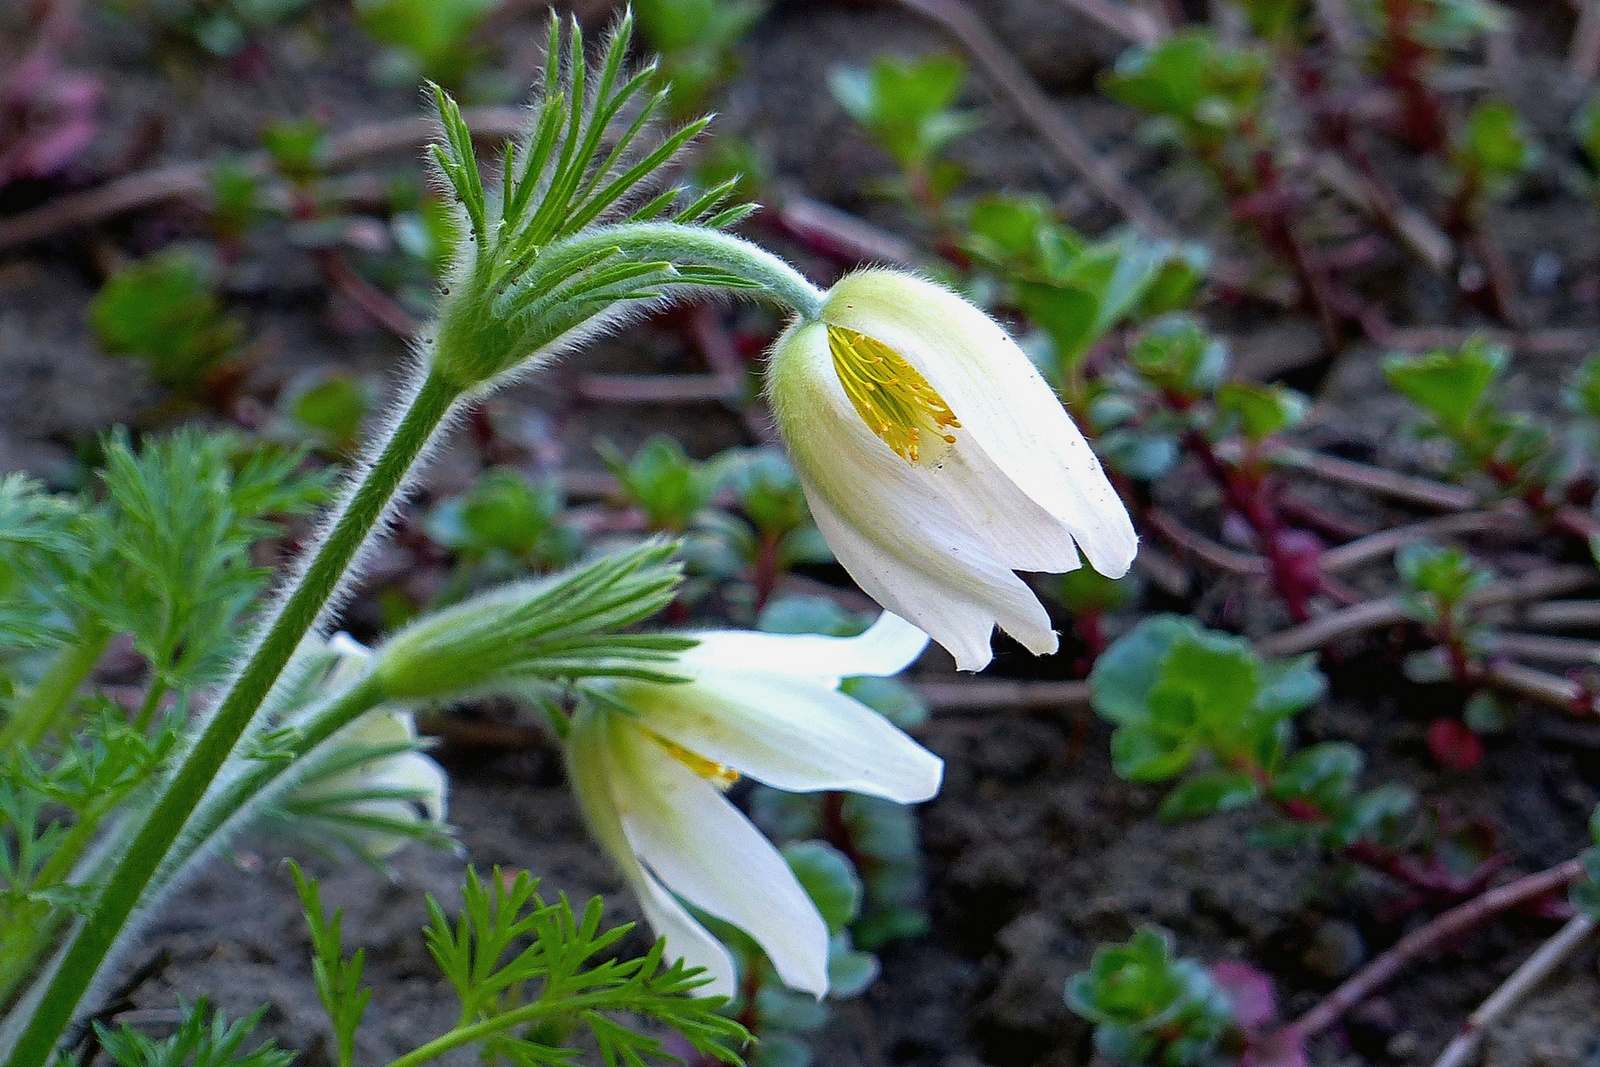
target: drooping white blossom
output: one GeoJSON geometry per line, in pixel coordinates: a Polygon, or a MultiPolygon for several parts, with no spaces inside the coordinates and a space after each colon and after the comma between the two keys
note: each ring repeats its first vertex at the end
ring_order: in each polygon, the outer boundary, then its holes
{"type": "Polygon", "coordinates": [[[963,298],[934,283],[889,270],[868,270],[845,277],[826,296],[819,319],[796,321],[772,349],[767,391],[818,527],[841,563],[862,588],[888,609],[923,629],[954,655],[961,670],[987,666],[996,623],[1036,655],[1055,651],[1058,642],[1049,615],[1016,571],[1060,573],[1087,564],[1113,578],[1127,572],[1138,540],[1128,514],[1086,441],[1026,355],[996,322],[963,298]]]}
{"type": "Polygon", "coordinates": [[[840,789],[912,804],[936,795],[942,776],[942,761],[868,707],[837,690],[843,677],[896,674],[921,654],[928,637],[904,621],[887,613],[860,637],[789,636],[747,632],[705,632],[678,663],[687,683],[606,681],[575,718],[568,745],[570,774],[583,810],[597,837],[635,892],[652,928],[667,940],[667,957],[707,969],[711,993],[734,994],[736,969],[728,951],[694,918],[685,903],[738,927],[760,944],[786,985],[821,996],[827,992],[828,931],[824,921],[779,852],[723,793],[741,775],[794,793],[840,789]]]}

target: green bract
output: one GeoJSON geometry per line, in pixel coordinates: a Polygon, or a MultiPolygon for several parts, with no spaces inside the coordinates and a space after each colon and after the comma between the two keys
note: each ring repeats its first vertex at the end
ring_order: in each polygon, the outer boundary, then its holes
{"type": "Polygon", "coordinates": [[[624,68],[633,22],[626,16],[610,39],[598,69],[588,67],[576,27],[564,51],[559,22],[552,21],[543,88],[526,137],[505,146],[497,190],[481,175],[469,131],[454,100],[436,86],[434,94],[446,144],[434,146],[434,158],[458,205],[462,234],[443,294],[433,349],[435,375],[464,391],[526,367],[533,357],[549,356],[667,297],[711,290],[767,291],[794,307],[814,312],[821,296],[792,270],[766,252],[719,232],[751,213],[751,205],[725,203],[732,182],[692,198],[661,187],[655,175],[704,129],[708,120],[695,121],[647,146],[650,128],[666,97],[662,91],[641,98],[654,74],[650,68],[631,74],[624,68]]]}
{"type": "Polygon", "coordinates": [[[693,645],[693,639],[664,634],[623,634],[615,632],[657,612],[670,602],[682,569],[669,561],[676,547],[673,543],[656,541],[550,578],[507,585],[425,617],[407,626],[375,651],[372,671],[384,697],[404,701],[454,698],[476,692],[507,691],[548,679],[606,676],[674,681],[673,654],[693,645]]]}

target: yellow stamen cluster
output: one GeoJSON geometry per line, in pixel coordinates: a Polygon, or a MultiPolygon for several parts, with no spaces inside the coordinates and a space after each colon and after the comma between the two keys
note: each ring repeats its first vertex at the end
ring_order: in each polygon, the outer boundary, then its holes
{"type": "Polygon", "coordinates": [[[831,323],[827,327],[832,362],[845,393],[866,425],[896,453],[913,465],[925,462],[937,465],[957,438],[947,431],[962,426],[949,406],[923,375],[890,347],[868,336],[831,323]]]}
{"type": "Polygon", "coordinates": [[[741,774],[732,768],[708,759],[658,735],[651,733],[652,738],[679,762],[710,782],[720,790],[725,791],[741,779],[741,774]]]}

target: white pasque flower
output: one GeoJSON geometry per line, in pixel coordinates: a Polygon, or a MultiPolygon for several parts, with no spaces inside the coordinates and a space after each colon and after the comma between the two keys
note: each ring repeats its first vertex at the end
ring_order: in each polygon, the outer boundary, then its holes
{"type": "MultiPolygon", "coordinates": [[[[404,829],[425,824],[443,829],[447,816],[447,777],[438,763],[417,749],[419,736],[412,713],[379,707],[363,716],[335,737],[325,773],[313,773],[295,788],[290,805],[318,813],[340,826],[354,829],[350,842],[371,859],[384,860],[399,851],[413,837],[404,829]],[[344,753],[383,753],[348,766],[344,753]]],[[[341,631],[329,640],[329,649],[340,657],[324,684],[332,691],[351,679],[371,656],[371,651],[341,631]]]]}
{"type": "Polygon", "coordinates": [[[991,660],[991,633],[996,623],[1036,655],[1055,651],[1058,641],[1045,608],[1015,571],[1066,572],[1080,566],[1080,551],[1094,569],[1114,578],[1128,571],[1138,540],[1128,514],[1085,440],[1023,350],[981,310],[939,285],[898,272],[869,269],[846,277],[827,293],[818,319],[795,321],[774,346],[768,371],[768,394],[816,522],[839,561],[863,589],[889,610],[909,620],[949,650],[963,670],[980,670],[991,660]]]}
{"type": "Polygon", "coordinates": [[[885,614],[869,630],[854,639],[732,631],[694,634],[700,643],[680,656],[678,671],[691,680],[676,684],[621,680],[604,682],[574,721],[568,744],[569,773],[588,823],[637,896],[650,926],[667,941],[666,957],[707,969],[710,993],[734,995],[735,966],[728,950],[695,919],[679,899],[743,930],[761,945],[786,985],[822,997],[828,989],[829,936],[826,924],[779,852],[722,792],[742,775],[786,791],[846,790],[912,804],[937,794],[943,762],[877,713],[837,690],[843,677],[896,674],[926,647],[927,636],[896,616],[885,614]]]}

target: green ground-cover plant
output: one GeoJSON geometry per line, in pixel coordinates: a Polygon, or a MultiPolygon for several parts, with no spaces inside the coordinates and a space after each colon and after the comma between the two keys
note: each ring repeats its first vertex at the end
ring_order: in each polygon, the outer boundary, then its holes
{"type": "Polygon", "coordinates": [[[670,88],[670,109],[676,118],[687,118],[700,113],[713,103],[712,98],[737,70],[735,49],[766,11],[762,0],[644,0],[634,5],[643,38],[659,57],[661,82],[670,88]]]}
{"type": "MultiPolygon", "coordinates": [[[[1569,498],[1582,499],[1581,486],[1574,476],[1581,461],[1559,442],[1549,426],[1528,415],[1506,410],[1501,396],[1510,353],[1476,335],[1458,347],[1436,349],[1420,354],[1391,356],[1384,367],[1388,383],[1423,410],[1426,419],[1417,427],[1424,436],[1444,439],[1454,450],[1458,473],[1475,473],[1488,482],[1488,499],[1509,497],[1523,501],[1537,518],[1556,530],[1588,540],[1595,532],[1587,514],[1569,505],[1569,498]]],[[[1584,397],[1592,368],[1586,365],[1575,374],[1566,393],[1577,412],[1592,419],[1584,397]]]]}
{"type": "Polygon", "coordinates": [[[1084,362],[1095,345],[1121,325],[1188,307],[1204,277],[1207,256],[1199,246],[1176,246],[1127,232],[1107,240],[1089,241],[1058,220],[1050,207],[1038,198],[994,195],[978,198],[968,210],[966,248],[1006,283],[1005,301],[1015,304],[1050,342],[1051,352],[1043,362],[1069,409],[1082,416],[1088,390],[1084,362]]]}
{"type": "Polygon", "coordinates": [[[1227,378],[1228,352],[1192,315],[1170,314],[1152,321],[1129,341],[1126,364],[1095,385],[1087,414],[1110,462],[1128,477],[1151,482],[1171,472],[1187,453],[1223,493],[1225,507],[1247,523],[1269,565],[1274,587],[1293,619],[1309,618],[1308,598],[1322,589],[1323,579],[1317,564],[1320,542],[1312,535],[1288,525],[1279,514],[1273,499],[1273,447],[1281,435],[1301,422],[1309,406],[1304,396],[1287,387],[1227,378]]]}
{"type": "Polygon", "coordinates": [[[357,20],[362,29],[386,47],[376,72],[379,79],[399,84],[414,84],[424,79],[458,90],[471,84],[488,57],[486,48],[475,36],[488,17],[500,7],[502,0],[355,0],[357,20]]]}
{"type": "Polygon", "coordinates": [[[1174,939],[1165,931],[1145,926],[1124,944],[1099,946],[1088,970],[1073,977],[1066,989],[1068,1007],[1094,1025],[1094,1045],[1100,1053],[1118,1062],[1176,1067],[1192,1067],[1216,1061],[1223,1041],[1236,1033],[1234,1007],[1227,993],[1199,961],[1174,955],[1174,939]]]}
{"type": "Polygon", "coordinates": [[[867,69],[840,67],[830,72],[828,85],[836,101],[893,160],[903,177],[883,190],[915,207],[940,233],[948,226],[948,199],[966,175],[963,166],[948,157],[949,148],[978,128],[977,114],[956,108],[967,74],[965,62],[953,56],[938,55],[912,60],[881,56],[867,69]]]}
{"type": "Polygon", "coordinates": [[[1257,833],[1262,844],[1315,847],[1390,876],[1409,890],[1450,900],[1475,893],[1497,865],[1476,862],[1434,831],[1427,818],[1407,825],[1417,811],[1417,797],[1394,783],[1363,790],[1357,785],[1365,760],[1358,747],[1342,742],[1324,742],[1297,750],[1293,740],[1293,717],[1321,699],[1326,682],[1308,658],[1282,662],[1263,660],[1243,639],[1203,628],[1178,616],[1156,616],[1142,622],[1099,657],[1090,681],[1096,713],[1117,726],[1112,738],[1112,764],[1120,777],[1141,782],[1178,782],[1161,803],[1162,818],[1187,819],[1264,804],[1273,816],[1257,833]],[[1456,869],[1466,859],[1470,869],[1456,869]]]}
{"type": "Polygon", "coordinates": [[[102,346],[110,353],[142,360],[154,381],[176,390],[193,392],[201,388],[207,374],[238,353],[244,338],[244,324],[227,312],[217,291],[217,265],[207,251],[192,247],[174,247],[132,264],[115,273],[100,290],[90,308],[90,322],[102,346]]]}
{"type": "Polygon", "coordinates": [[[150,21],[165,31],[182,36],[212,55],[225,58],[236,56],[255,40],[307,11],[312,5],[312,0],[113,0],[106,6],[127,17],[150,21]]]}
{"type": "MultiPolygon", "coordinates": [[[[432,799],[414,783],[345,788],[348,773],[421,753],[415,736],[319,750],[332,728],[387,697],[434,700],[505,689],[540,706],[556,739],[572,728],[573,701],[605,701],[576,680],[599,675],[670,682],[684,639],[631,631],[652,610],[673,622],[735,619],[775,633],[858,635],[867,625],[830,600],[789,594],[793,571],[830,561],[794,469],[776,450],[740,450],[700,461],[666,438],[604,457],[621,488],[608,505],[573,510],[556,484],[493,468],[406,532],[406,550],[452,572],[447,581],[384,605],[390,623],[411,625],[373,653],[368,677],[338,680],[344,655],[315,636],[272,644],[285,680],[240,675],[264,709],[197,808],[201,841],[151,876],[155,888],[251,818],[293,838],[295,826],[382,863],[386,834],[442,842],[442,819],[399,817],[374,805],[432,799]],[[561,616],[560,599],[601,603],[594,618],[561,616]],[[521,644],[511,662],[492,640],[514,625],[521,644]],[[655,532],[684,538],[676,550],[640,540],[655,532]],[[537,587],[516,581],[574,564],[537,587]]],[[[379,213],[402,256],[350,251],[340,183],[327,172],[329,132],[307,121],[268,130],[274,174],[218,166],[211,215],[223,263],[287,201],[293,240],[318,254],[346,255],[418,315],[441,313],[419,340],[427,370],[385,452],[355,469],[389,483],[354,499],[355,523],[325,541],[347,557],[301,576],[323,590],[285,611],[307,627],[389,498],[432,423],[597,327],[683,292],[718,288],[773,297],[807,318],[819,295],[781,268],[718,235],[744,213],[724,175],[687,194],[651,182],[651,171],[693,139],[698,123],[633,157],[650,115],[716,90],[753,5],[648,4],[643,19],[695,91],[649,100],[661,72],[628,75],[611,49],[598,66],[553,60],[531,135],[506,150],[500,186],[480,172],[454,102],[438,96],[447,136],[437,156],[450,196],[421,196],[412,180],[379,213]]],[[[956,200],[961,175],[947,151],[969,128],[958,61],[887,61],[836,77],[838,97],[901,168],[899,191],[973,293],[1034,331],[1036,359],[1141,506],[1154,506],[1150,487],[1191,458],[1222,491],[1228,538],[1261,552],[1274,587],[1297,622],[1350,593],[1320,573],[1321,541],[1282,517],[1277,465],[1307,403],[1292,389],[1229,378],[1224,347],[1187,312],[1205,280],[1205,254],[1128,231],[1087,239],[1041,202],[1011,195],[956,200]]],[[[1135,583],[1083,568],[1049,584],[1048,600],[1070,610],[1090,655],[1065,670],[1094,673],[1097,702],[1119,669],[1149,683],[1114,706],[1118,772],[1177,784],[1161,810],[1173,819],[1258,804],[1270,814],[1265,839],[1317,848],[1382,871],[1430,902],[1476,893],[1498,866],[1449,840],[1454,826],[1388,787],[1361,791],[1362,753],[1343,742],[1294,748],[1291,723],[1316,688],[1314,668],[1260,659],[1242,640],[1160,618],[1109,644],[1104,616],[1137,602],[1135,583]]],[[[80,503],[20,488],[15,497],[39,532],[13,535],[0,571],[0,630],[30,649],[4,687],[24,704],[62,696],[81,724],[70,742],[61,728],[16,764],[23,793],[0,796],[16,847],[0,856],[22,977],[43,957],[35,935],[104,911],[96,880],[114,865],[55,877],[113,810],[159,814],[154,791],[211,709],[180,668],[133,713],[70,692],[94,666],[59,613],[31,610],[80,503]]],[[[1189,30],[1126,60],[1109,84],[1203,155],[1245,219],[1297,269],[1316,302],[1316,256],[1282,238],[1306,180],[1275,119],[1282,67],[1315,62],[1303,5],[1252,2],[1244,13],[1270,49],[1189,30]]],[[[750,799],[833,936],[829,970],[835,996],[858,993],[877,972],[869,950],[927,929],[915,818],[906,806],[835,790],[800,796],[758,786],[750,799]]],[[[1177,958],[1158,935],[1144,933],[1100,958],[1072,1003],[1097,1025],[1103,1050],[1134,1060],[1192,1063],[1249,1043],[1216,978],[1177,958]]],[[[1462,350],[1392,362],[1391,382],[1423,407],[1470,468],[1549,519],[1583,496],[1561,445],[1494,401],[1495,356],[1462,350]]],[[[1484,687],[1494,636],[1466,609],[1483,571],[1469,555],[1411,547],[1396,557],[1407,610],[1439,650],[1411,657],[1412,676],[1446,677],[1470,691],[1464,716],[1476,727],[1508,713],[1484,687]]],[[[578,1009],[550,972],[534,969],[463,992],[463,1025],[403,1061],[481,1039],[487,1055],[537,1063],[567,1054],[558,1037],[578,1009]],[[547,981],[546,994],[501,993],[524,981],[547,981]]],[[[784,986],[757,940],[701,915],[738,956],[741,985],[724,1011],[762,1038],[755,1061],[792,1067],[809,1056],[797,1037],[826,1018],[826,1008],[784,986]]],[[[1461,216],[1481,226],[1484,206],[1534,164],[1533,144],[1511,111],[1484,103],[1441,128],[1461,216]]],[[[283,426],[331,457],[354,458],[374,401],[367,382],[332,371],[294,381],[276,401],[283,426]]],[[[488,4],[444,5],[423,14],[374,3],[402,20],[386,32],[417,58],[433,47],[438,78],[470,83],[476,60],[465,47],[488,4]]],[[[662,961],[619,961],[613,1008],[654,1013],[718,1056],[737,1038],[681,973],[657,1004],[634,979],[662,961]]],[[[237,1058],[249,1029],[194,1005],[168,1046],[109,1030],[101,1040],[120,1063],[237,1058]]],[[[310,899],[318,975],[346,1064],[364,1003],[358,970],[310,899]]],[[[466,927],[488,929],[517,892],[558,931],[547,956],[608,938],[499,876],[467,887],[466,927]]],[[[916,692],[890,678],[859,676],[839,688],[906,728],[929,714],[916,692]]],[[[657,1048],[598,1015],[593,1037],[622,1060],[657,1048]]],[[[1600,411],[1589,365],[1568,392],[1579,412],[1600,411]]],[[[461,971],[460,924],[430,931],[461,971]]],[[[44,1030],[31,1023],[23,1060],[45,1054],[44,1030]]],[[[242,592],[234,618],[273,611],[242,592]]],[[[1389,28],[1444,48],[1401,15],[1389,28]]],[[[705,777],[704,757],[684,750],[673,757],[705,777]]],[[[1362,318],[1334,291],[1331,317],[1362,318]]],[[[228,317],[214,300],[199,319],[228,317]]]]}

